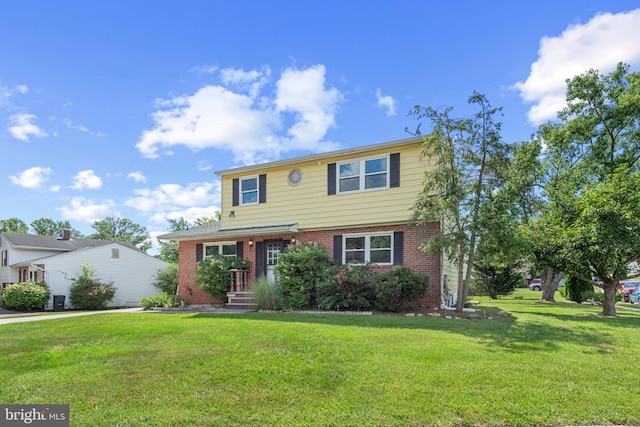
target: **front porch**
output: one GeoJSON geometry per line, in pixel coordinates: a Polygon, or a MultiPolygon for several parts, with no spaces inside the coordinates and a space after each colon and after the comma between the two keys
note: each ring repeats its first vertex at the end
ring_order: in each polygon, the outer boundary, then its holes
{"type": "Polygon", "coordinates": [[[256,309],[257,305],[254,300],[253,295],[248,286],[249,270],[241,270],[234,269],[230,270],[231,278],[231,282],[230,289],[227,293],[227,302],[225,303],[225,307],[239,309],[256,309]]]}

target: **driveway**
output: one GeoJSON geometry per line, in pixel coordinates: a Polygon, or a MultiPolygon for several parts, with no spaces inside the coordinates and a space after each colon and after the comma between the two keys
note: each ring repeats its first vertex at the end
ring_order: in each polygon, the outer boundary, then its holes
{"type": "Polygon", "coordinates": [[[143,310],[140,306],[134,308],[114,309],[95,311],[85,311],[79,312],[71,311],[57,312],[56,314],[52,314],[39,312],[34,313],[14,312],[6,310],[0,308],[0,325],[4,324],[28,322],[33,321],[56,319],[68,317],[86,316],[88,315],[101,314],[131,312],[139,312],[143,310]]]}

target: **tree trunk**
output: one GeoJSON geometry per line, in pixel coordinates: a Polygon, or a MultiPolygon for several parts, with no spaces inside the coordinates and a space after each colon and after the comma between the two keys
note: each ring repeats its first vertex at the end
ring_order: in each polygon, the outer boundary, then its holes
{"type": "Polygon", "coordinates": [[[559,272],[548,266],[543,269],[541,274],[542,300],[550,302],[555,302],[555,293],[558,287],[559,281],[564,278],[564,273],[559,272]]]}
{"type": "Polygon", "coordinates": [[[607,283],[603,285],[604,294],[602,316],[616,316],[616,297],[617,285],[614,281],[614,283],[607,283]]]}

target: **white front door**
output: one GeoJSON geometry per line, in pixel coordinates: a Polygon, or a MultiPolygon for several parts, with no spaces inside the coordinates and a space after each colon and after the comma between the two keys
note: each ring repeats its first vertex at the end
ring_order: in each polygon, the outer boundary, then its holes
{"type": "Polygon", "coordinates": [[[279,256],[283,249],[283,241],[274,241],[272,242],[265,242],[266,262],[266,276],[269,281],[275,281],[274,272],[274,268],[277,264],[279,256]]]}

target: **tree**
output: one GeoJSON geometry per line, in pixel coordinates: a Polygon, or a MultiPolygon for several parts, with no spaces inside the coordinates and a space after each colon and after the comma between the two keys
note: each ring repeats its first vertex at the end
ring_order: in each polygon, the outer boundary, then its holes
{"type": "Polygon", "coordinates": [[[620,280],[627,277],[627,264],[640,258],[638,236],[640,226],[638,161],[640,157],[640,73],[629,73],[627,65],[619,64],[611,74],[602,75],[594,69],[567,81],[566,107],[558,113],[558,122],[542,125],[536,137],[540,144],[546,145],[545,160],[546,169],[544,194],[549,204],[531,230],[532,240],[538,248],[537,257],[550,266],[603,289],[603,315],[616,316],[615,293],[620,280]]]}
{"type": "MultiPolygon", "coordinates": [[[[159,252],[158,258],[171,263],[178,263],[179,246],[177,241],[172,240],[167,243],[163,242],[159,252]]],[[[183,216],[178,219],[168,219],[169,225],[169,231],[174,232],[187,230],[192,226],[183,216]]],[[[216,218],[204,217],[195,219],[193,225],[198,226],[210,223],[216,222],[216,218]]]]}
{"type": "Polygon", "coordinates": [[[540,219],[534,230],[543,244],[548,246],[547,261],[551,266],[581,280],[588,282],[604,290],[602,315],[609,316],[616,316],[615,297],[621,279],[628,277],[628,264],[640,258],[640,177],[640,172],[630,172],[629,166],[623,165],[603,181],[584,186],[578,195],[554,200],[550,208],[540,219]]]}
{"type": "Polygon", "coordinates": [[[480,295],[487,295],[494,299],[501,295],[507,295],[513,293],[514,289],[521,283],[522,279],[515,265],[511,264],[493,263],[481,258],[474,264],[473,290],[480,295]]]}
{"type": "Polygon", "coordinates": [[[69,229],[71,233],[71,236],[77,238],[82,237],[82,233],[71,226],[68,220],[66,221],[55,221],[49,218],[41,218],[31,222],[30,225],[31,229],[34,233],[38,235],[57,236],[61,236],[64,229],[69,229]]]}
{"type": "Polygon", "coordinates": [[[135,245],[144,251],[148,250],[151,246],[148,233],[146,227],[134,223],[130,220],[125,218],[119,218],[107,217],[105,220],[97,221],[92,224],[92,228],[97,232],[87,237],[90,239],[109,240],[121,242],[127,242],[135,245]]]}
{"type": "Polygon", "coordinates": [[[14,217],[12,218],[0,220],[0,232],[19,233],[24,234],[28,234],[28,228],[27,224],[23,221],[19,219],[14,217]]]}
{"type": "Polygon", "coordinates": [[[424,139],[423,156],[428,159],[434,159],[435,164],[433,168],[425,172],[423,189],[413,208],[417,223],[427,223],[436,218],[442,219],[440,233],[422,245],[423,250],[442,252],[456,261],[458,273],[458,285],[456,311],[462,311],[466,302],[478,243],[490,226],[490,218],[483,215],[488,198],[499,185],[503,172],[506,168],[509,149],[500,139],[501,123],[494,121],[494,116],[501,113],[501,108],[492,108],[484,95],[474,92],[468,103],[478,105],[479,111],[469,119],[457,119],[450,117],[451,107],[441,111],[428,107],[415,106],[413,114],[417,119],[428,119],[434,128],[424,139]]]}

